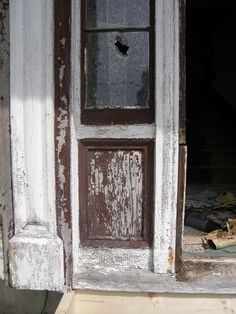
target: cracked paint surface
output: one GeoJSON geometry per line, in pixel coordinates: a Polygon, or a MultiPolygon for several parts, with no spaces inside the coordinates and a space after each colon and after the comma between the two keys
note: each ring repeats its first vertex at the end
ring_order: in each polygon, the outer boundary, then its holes
{"type": "Polygon", "coordinates": [[[88,182],[89,180],[88,199],[89,231],[92,238],[121,239],[123,240],[128,239],[136,240],[142,237],[142,211],[143,199],[142,195],[143,191],[143,174],[142,163],[143,159],[142,152],[138,151],[120,151],[90,151],[89,173],[88,182]]]}

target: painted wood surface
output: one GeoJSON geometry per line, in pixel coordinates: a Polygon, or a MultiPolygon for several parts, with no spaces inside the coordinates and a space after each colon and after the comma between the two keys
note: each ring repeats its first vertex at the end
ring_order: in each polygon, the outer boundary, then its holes
{"type": "Polygon", "coordinates": [[[57,233],[55,202],[55,168],[54,125],[53,50],[53,31],[54,27],[53,16],[53,0],[32,1],[28,0],[11,0],[10,5],[10,74],[11,140],[12,166],[12,175],[14,210],[14,234],[9,243],[10,272],[11,284],[18,288],[59,290],[63,289],[64,274],[63,251],[63,244],[57,233]]]}
{"type": "MultiPolygon", "coordinates": [[[[160,0],[155,1],[156,11],[156,22],[155,29],[157,41],[156,42],[156,83],[155,87],[156,103],[156,125],[134,125],[130,126],[124,125],[105,126],[95,127],[82,125],[80,121],[80,97],[81,93],[80,84],[80,33],[80,1],[73,0],[72,33],[72,79],[73,83],[72,90],[72,135],[74,145],[77,139],[90,138],[124,138],[128,139],[135,138],[155,138],[155,186],[154,190],[155,198],[154,214],[155,218],[154,229],[154,244],[153,249],[148,252],[144,252],[143,259],[148,258],[141,264],[149,267],[154,264],[154,270],[159,273],[174,272],[175,264],[175,242],[177,205],[178,151],[178,116],[179,94],[179,69],[178,28],[179,17],[178,12],[179,7],[177,0],[170,0],[166,1],[160,0]],[[149,256],[153,256],[153,260],[150,264],[149,256]]],[[[76,153],[72,147],[73,181],[72,191],[73,199],[73,221],[79,220],[77,211],[79,206],[76,196],[80,185],[76,176],[79,171],[76,161],[81,162],[76,153]]],[[[78,226],[73,226],[74,237],[74,266],[75,274],[84,264],[81,256],[85,257],[84,261],[89,261],[86,257],[85,249],[80,246],[79,230],[78,226]]],[[[111,267],[115,268],[116,266],[110,255],[115,253],[113,251],[95,250],[90,256],[91,264],[98,262],[101,267],[107,265],[105,261],[111,260],[111,267]]],[[[141,263],[135,264],[135,255],[137,258],[137,253],[130,249],[128,254],[133,262],[133,268],[138,267],[141,263]]],[[[132,267],[130,261],[123,261],[124,267],[132,267]]],[[[137,259],[139,262],[142,258],[142,252],[137,259]]]]}
{"type": "Polygon", "coordinates": [[[177,314],[186,314],[191,313],[195,314],[199,313],[208,314],[226,314],[235,313],[236,301],[235,295],[224,295],[220,296],[214,295],[195,295],[195,296],[176,294],[170,294],[120,293],[89,291],[78,291],[64,295],[55,314],[111,314],[118,314],[122,313],[127,314],[152,314],[156,313],[177,314]]]}
{"type": "Polygon", "coordinates": [[[175,272],[176,223],[177,211],[178,162],[179,136],[178,132],[179,110],[179,0],[156,0],[156,88],[156,125],[155,148],[155,187],[154,191],[155,199],[154,245],[153,250],[153,255],[154,271],[160,273],[175,272]]]}
{"type": "Polygon", "coordinates": [[[67,0],[61,1],[54,1],[54,82],[55,104],[55,164],[56,186],[56,199],[57,233],[62,240],[64,245],[64,262],[65,284],[68,288],[71,286],[72,268],[72,229],[71,206],[71,157],[71,140],[70,125],[71,121],[70,116],[70,94],[71,74],[70,70],[71,44],[70,32],[71,10],[71,2],[67,0]]]}
{"type": "Polygon", "coordinates": [[[10,115],[10,88],[9,84],[10,72],[9,35],[9,0],[2,0],[0,3],[0,72],[0,229],[2,227],[2,233],[3,237],[0,241],[0,251],[1,259],[0,257],[1,278],[5,277],[7,283],[8,279],[7,277],[8,259],[8,245],[9,240],[13,235],[13,219],[12,198],[11,175],[11,164],[10,141],[10,129],[9,125],[10,115]],[[4,252],[2,252],[3,246],[4,248],[4,252]],[[3,273],[3,268],[4,270],[4,276],[3,273]]]}
{"type": "Polygon", "coordinates": [[[97,265],[114,268],[118,265],[123,265],[123,267],[138,267],[151,268],[151,253],[149,248],[144,250],[125,248],[126,249],[116,248],[97,248],[95,249],[82,247],[80,233],[79,229],[80,221],[79,213],[81,208],[79,204],[79,198],[78,191],[80,190],[79,173],[79,165],[83,162],[78,155],[77,142],[81,139],[108,139],[152,139],[155,135],[155,124],[136,124],[132,125],[88,126],[81,124],[80,115],[80,98],[81,94],[80,77],[80,42],[81,38],[80,31],[80,0],[72,0],[72,44],[72,60],[71,73],[72,77],[71,94],[71,146],[71,182],[72,218],[73,222],[79,221],[79,224],[73,223],[73,260],[74,278],[83,266],[88,265],[93,266],[97,265]]]}
{"type": "Polygon", "coordinates": [[[103,140],[84,140],[79,142],[80,150],[80,180],[81,222],[80,226],[81,230],[81,239],[83,239],[83,245],[132,247],[133,246],[137,247],[144,246],[146,241],[151,238],[151,234],[152,194],[152,177],[151,173],[153,159],[152,152],[152,141],[142,140],[137,141],[113,140],[103,140]]]}
{"type": "Polygon", "coordinates": [[[143,159],[142,152],[133,150],[127,151],[121,149],[116,151],[90,151],[89,155],[88,184],[88,204],[89,226],[88,234],[90,239],[102,239],[139,240],[142,236],[142,219],[143,189],[143,172],[142,165],[143,159]]]}

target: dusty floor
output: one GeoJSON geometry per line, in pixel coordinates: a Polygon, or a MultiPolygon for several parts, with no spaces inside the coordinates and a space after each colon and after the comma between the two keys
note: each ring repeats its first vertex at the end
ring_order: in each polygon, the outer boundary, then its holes
{"type": "MultiPolygon", "coordinates": [[[[236,185],[216,184],[212,185],[202,184],[188,184],[186,191],[186,207],[192,206],[197,208],[211,206],[217,203],[216,199],[218,195],[223,195],[228,192],[232,194],[236,198],[236,185]]],[[[189,226],[184,226],[183,249],[183,255],[194,254],[208,256],[231,256],[232,254],[236,254],[236,247],[229,247],[224,249],[216,250],[209,249],[207,250],[204,249],[202,243],[202,238],[205,233],[189,226]]]]}

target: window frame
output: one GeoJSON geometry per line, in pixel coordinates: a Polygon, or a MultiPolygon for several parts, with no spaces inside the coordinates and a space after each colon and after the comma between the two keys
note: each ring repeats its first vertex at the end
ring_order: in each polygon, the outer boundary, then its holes
{"type": "Polygon", "coordinates": [[[154,107],[155,101],[154,90],[155,78],[155,55],[154,51],[155,43],[155,34],[154,29],[155,21],[155,17],[153,13],[155,9],[155,0],[150,0],[150,8],[149,12],[150,16],[150,26],[142,28],[138,27],[120,28],[107,29],[109,28],[87,29],[86,26],[86,0],[81,0],[81,25],[80,23],[81,31],[81,61],[81,96],[81,123],[87,125],[98,125],[121,124],[153,123],[155,119],[155,111],[154,107]],[[142,30],[149,32],[149,106],[146,108],[117,108],[85,108],[86,90],[85,58],[86,40],[86,31],[93,32],[133,32],[142,30]]]}
{"type": "Polygon", "coordinates": [[[111,267],[115,269],[124,268],[145,269],[155,273],[166,274],[175,272],[175,256],[177,196],[178,166],[178,122],[179,90],[179,64],[178,23],[179,19],[178,0],[155,0],[155,37],[159,40],[155,41],[155,79],[154,92],[157,96],[155,102],[155,119],[157,127],[153,124],[148,124],[98,125],[83,125],[80,120],[81,112],[81,81],[81,70],[80,66],[81,52],[80,46],[81,36],[81,0],[72,0],[72,22],[71,87],[71,170],[71,191],[73,242],[73,284],[75,288],[81,287],[80,272],[85,268],[91,270],[98,265],[99,260],[103,262],[104,272],[111,267]],[[78,193],[79,189],[78,174],[78,139],[98,138],[96,137],[114,139],[143,139],[154,138],[154,154],[155,158],[154,165],[154,200],[153,243],[151,249],[141,249],[85,248],[81,248],[78,225],[79,217],[78,193]]]}

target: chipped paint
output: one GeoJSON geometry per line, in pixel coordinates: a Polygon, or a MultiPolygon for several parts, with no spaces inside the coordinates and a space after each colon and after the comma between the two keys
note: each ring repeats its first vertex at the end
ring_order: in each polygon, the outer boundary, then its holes
{"type": "MultiPolygon", "coordinates": [[[[156,125],[123,125],[101,126],[85,126],[80,123],[80,66],[79,62],[80,58],[80,0],[73,0],[72,33],[72,76],[73,80],[72,97],[72,137],[79,139],[92,139],[107,138],[114,139],[155,138],[155,185],[154,189],[155,201],[154,245],[151,249],[137,251],[133,249],[127,249],[127,255],[123,251],[123,262],[121,267],[146,267],[159,273],[174,272],[175,256],[169,254],[169,248],[175,249],[177,197],[178,145],[178,91],[179,85],[178,34],[178,0],[156,0],[156,37],[160,39],[156,44],[156,84],[155,88],[157,97],[156,106],[156,125]],[[127,256],[136,256],[136,262],[134,258],[130,263],[127,256]]],[[[114,254],[119,254],[117,249],[111,249],[103,250],[98,248],[94,249],[81,247],[80,243],[78,226],[74,226],[74,248],[75,262],[74,266],[75,272],[91,261],[93,265],[97,264],[105,268],[111,265],[115,268],[119,263],[117,259],[113,260],[114,254]]],[[[73,148],[72,157],[74,167],[72,173],[74,206],[73,213],[74,221],[78,221],[78,201],[76,201],[77,192],[80,184],[76,178],[79,169],[75,166],[78,156],[73,148]]],[[[99,178],[102,179],[100,174],[96,182],[99,186],[99,178]]]]}
{"type": "Polygon", "coordinates": [[[105,272],[108,269],[112,269],[116,270],[117,268],[122,269],[144,269],[149,270],[153,268],[152,261],[151,250],[147,248],[143,249],[131,249],[123,248],[125,249],[119,248],[96,248],[96,252],[93,248],[79,248],[78,257],[78,272],[84,267],[88,268],[87,267],[104,269],[105,272]]]}
{"type": "Polygon", "coordinates": [[[61,45],[65,47],[66,43],[66,38],[65,37],[60,40],[61,45]]]}
{"type": "Polygon", "coordinates": [[[3,222],[3,228],[0,232],[1,233],[2,231],[3,239],[0,233],[0,269],[1,274],[0,277],[8,281],[7,271],[8,267],[8,240],[12,237],[14,232],[13,223],[12,195],[11,178],[10,148],[9,119],[10,113],[9,102],[10,92],[9,81],[10,71],[9,48],[9,0],[1,0],[0,3],[0,83],[0,153],[1,151],[0,158],[0,229],[3,222]],[[2,251],[4,246],[4,252],[2,251]]]}
{"type": "Polygon", "coordinates": [[[123,240],[128,239],[138,239],[142,237],[143,181],[143,154],[139,151],[124,151],[120,150],[115,152],[110,151],[102,152],[103,151],[90,152],[89,174],[88,206],[88,213],[91,220],[89,231],[91,237],[96,238],[119,239],[123,240]]]}
{"type": "Polygon", "coordinates": [[[48,234],[47,230],[40,226],[36,233],[36,227],[32,227],[34,235],[32,239],[32,230],[27,228],[16,235],[10,242],[10,248],[9,252],[10,256],[10,262],[11,282],[12,286],[22,289],[53,290],[62,290],[64,278],[63,273],[63,263],[60,262],[63,260],[63,246],[62,241],[58,238],[56,238],[52,235],[48,234]]]}
{"type": "Polygon", "coordinates": [[[54,58],[55,62],[54,66],[55,90],[55,157],[56,179],[56,200],[57,222],[57,231],[64,244],[64,283],[67,288],[70,288],[71,284],[71,280],[72,246],[71,226],[70,183],[70,114],[69,110],[70,102],[70,92],[69,88],[71,79],[70,74],[70,23],[71,5],[70,0],[54,1],[54,19],[55,17],[54,50],[55,53],[54,58]]]}
{"type": "Polygon", "coordinates": [[[62,65],[61,66],[59,70],[59,77],[60,83],[59,83],[61,88],[62,86],[63,88],[63,79],[64,75],[65,65],[64,64],[62,65]]]}
{"type": "Polygon", "coordinates": [[[158,95],[158,101],[156,104],[156,126],[155,161],[156,165],[155,170],[155,188],[154,193],[155,197],[154,246],[153,251],[154,271],[158,273],[175,272],[174,267],[170,268],[169,257],[169,248],[175,250],[176,242],[177,193],[178,179],[178,163],[179,137],[178,133],[179,103],[179,4],[178,0],[158,0],[156,3],[156,37],[160,39],[156,43],[156,83],[156,91],[158,95]]]}
{"type": "Polygon", "coordinates": [[[14,210],[14,235],[9,242],[10,279],[12,286],[23,289],[40,289],[63,290],[64,276],[63,243],[57,234],[55,196],[55,158],[54,117],[53,58],[53,0],[44,0],[37,2],[29,0],[12,0],[10,4],[10,44],[11,50],[10,59],[11,63],[10,80],[11,93],[10,97],[11,115],[11,131],[12,175],[14,210]]]}

